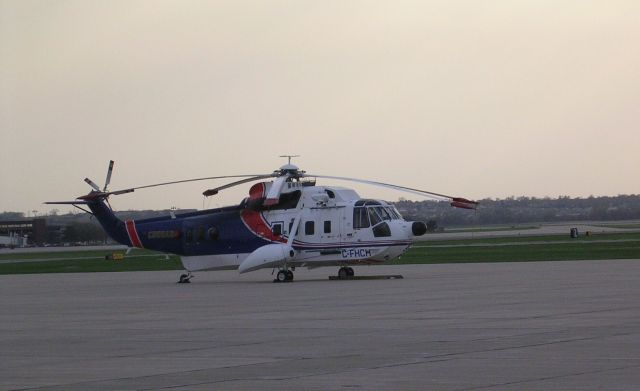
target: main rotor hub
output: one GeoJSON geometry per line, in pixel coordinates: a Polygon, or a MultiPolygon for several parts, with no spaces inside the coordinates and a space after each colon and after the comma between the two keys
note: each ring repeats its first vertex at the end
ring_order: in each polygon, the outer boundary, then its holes
{"type": "Polygon", "coordinates": [[[298,167],[295,165],[291,164],[288,164],[281,166],[279,170],[275,172],[278,172],[280,176],[288,174],[290,177],[295,178],[299,178],[304,172],[305,171],[300,171],[298,167]]]}

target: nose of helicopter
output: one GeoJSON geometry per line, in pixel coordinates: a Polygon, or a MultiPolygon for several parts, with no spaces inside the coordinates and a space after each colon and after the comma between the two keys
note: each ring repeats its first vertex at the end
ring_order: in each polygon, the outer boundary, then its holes
{"type": "Polygon", "coordinates": [[[416,236],[420,236],[424,235],[427,231],[427,227],[425,223],[420,221],[416,221],[412,223],[411,230],[413,235],[416,236]]]}
{"type": "Polygon", "coordinates": [[[402,224],[398,226],[398,230],[393,232],[397,232],[406,239],[411,240],[416,237],[424,235],[427,231],[426,223],[419,221],[402,221],[402,224]]]}

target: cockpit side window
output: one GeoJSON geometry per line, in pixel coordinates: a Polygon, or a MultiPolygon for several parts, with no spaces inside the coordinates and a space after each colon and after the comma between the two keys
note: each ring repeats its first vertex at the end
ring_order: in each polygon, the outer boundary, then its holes
{"type": "Polygon", "coordinates": [[[369,219],[367,213],[367,209],[363,207],[355,207],[353,214],[353,228],[355,229],[368,228],[370,225],[369,219]]]}
{"type": "Polygon", "coordinates": [[[379,224],[373,228],[373,232],[375,237],[387,237],[391,236],[391,231],[389,226],[386,222],[384,223],[379,224]]]}

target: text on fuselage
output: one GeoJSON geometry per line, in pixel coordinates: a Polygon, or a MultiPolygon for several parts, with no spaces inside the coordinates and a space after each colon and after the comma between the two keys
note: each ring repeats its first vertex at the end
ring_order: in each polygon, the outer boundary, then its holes
{"type": "Polygon", "coordinates": [[[372,256],[372,251],[371,249],[361,248],[352,248],[350,249],[343,249],[342,252],[342,258],[347,258],[364,259],[368,258],[372,256]]]}

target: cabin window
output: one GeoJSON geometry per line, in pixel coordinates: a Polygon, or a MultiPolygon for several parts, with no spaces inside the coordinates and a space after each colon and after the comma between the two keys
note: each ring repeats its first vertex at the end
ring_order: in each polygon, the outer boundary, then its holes
{"type": "Polygon", "coordinates": [[[210,227],[207,232],[208,234],[208,238],[213,241],[218,239],[219,235],[219,230],[215,227],[210,227]]]}
{"type": "Polygon", "coordinates": [[[315,226],[314,221],[307,221],[305,224],[305,234],[308,235],[314,235],[315,230],[315,226]]]}
{"type": "Polygon", "coordinates": [[[331,233],[331,221],[324,221],[324,233],[331,233]]]}
{"type": "Polygon", "coordinates": [[[282,231],[283,225],[282,223],[274,223],[272,227],[272,231],[275,236],[280,236],[282,235],[282,231]]]}
{"type": "Polygon", "coordinates": [[[356,207],[355,209],[354,207],[353,218],[353,228],[356,229],[367,228],[370,226],[369,219],[367,215],[367,213],[366,208],[360,207],[356,207]]]}
{"type": "Polygon", "coordinates": [[[198,229],[197,241],[204,241],[205,239],[205,229],[203,226],[199,226],[198,229]]]}

